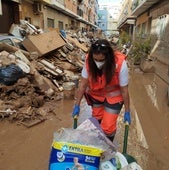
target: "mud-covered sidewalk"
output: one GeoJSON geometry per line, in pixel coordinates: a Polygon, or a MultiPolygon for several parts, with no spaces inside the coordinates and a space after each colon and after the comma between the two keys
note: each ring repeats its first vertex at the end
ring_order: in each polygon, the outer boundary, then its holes
{"type": "MultiPolygon", "coordinates": [[[[143,73],[138,70],[133,74],[131,76],[129,88],[130,92],[130,96],[132,100],[135,111],[137,113],[139,121],[141,125],[142,129],[137,129],[143,131],[143,133],[140,133],[137,138],[141,141],[141,145],[147,148],[148,153],[149,157],[146,162],[148,170],[164,170],[169,169],[169,159],[168,155],[169,151],[169,138],[168,134],[169,128],[168,124],[169,120],[169,115],[167,101],[167,97],[165,91],[167,85],[161,78],[154,74],[150,74],[143,73]]],[[[141,158],[144,155],[140,155],[141,158]]]]}

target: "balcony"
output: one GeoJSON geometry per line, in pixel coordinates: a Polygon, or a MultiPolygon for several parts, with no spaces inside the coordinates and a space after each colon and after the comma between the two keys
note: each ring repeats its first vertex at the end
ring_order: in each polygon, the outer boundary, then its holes
{"type": "Polygon", "coordinates": [[[64,6],[64,0],[51,0],[51,4],[56,6],[60,8],[64,8],[65,4],[64,6]]]}
{"type": "Polygon", "coordinates": [[[128,17],[124,20],[122,21],[118,27],[118,29],[120,29],[124,27],[129,27],[131,25],[135,26],[133,25],[135,25],[136,17],[132,16],[131,16],[129,17],[128,17]]]}
{"type": "Polygon", "coordinates": [[[51,0],[51,3],[47,5],[49,6],[64,14],[74,18],[75,19],[79,18],[78,17],[78,15],[74,13],[70,10],[66,8],[65,9],[65,5],[64,0],[51,0]]]}
{"type": "Polygon", "coordinates": [[[77,9],[77,15],[79,15],[79,16],[83,17],[83,10],[79,9],[77,9]]]}
{"type": "Polygon", "coordinates": [[[161,0],[145,0],[140,3],[135,7],[134,8],[131,15],[134,16],[139,16],[140,15],[150,8],[151,6],[160,1],[161,0]]]}

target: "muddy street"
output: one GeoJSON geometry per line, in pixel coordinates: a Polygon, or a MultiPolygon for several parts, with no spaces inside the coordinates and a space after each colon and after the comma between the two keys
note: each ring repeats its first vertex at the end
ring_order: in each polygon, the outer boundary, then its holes
{"type": "MultiPolygon", "coordinates": [[[[157,87],[166,85],[158,78],[151,74],[145,75],[139,72],[130,78],[130,87],[132,116],[133,122],[130,127],[129,131],[128,148],[128,153],[136,158],[140,166],[145,170],[166,170],[169,166],[168,153],[169,149],[168,132],[168,108],[164,106],[165,100],[162,104],[162,91],[157,87]],[[153,79],[159,79],[156,81],[153,79]],[[158,81],[158,84],[154,83],[158,81]]],[[[19,125],[15,122],[11,122],[5,119],[0,121],[0,170],[19,170],[23,169],[28,170],[47,170],[49,159],[51,146],[54,132],[63,127],[72,127],[73,122],[71,114],[74,102],[73,98],[69,99],[67,98],[57,101],[51,101],[44,106],[44,111],[50,108],[52,112],[46,115],[46,120],[43,122],[32,127],[28,128],[22,125],[19,125]]],[[[120,114],[118,122],[118,131],[114,142],[120,152],[122,152],[124,131],[123,114],[120,114]]],[[[80,123],[90,116],[90,109],[87,105],[84,99],[81,105],[81,114],[79,118],[79,123],[80,123]]]]}
{"type": "MultiPolygon", "coordinates": [[[[168,132],[169,128],[168,124],[169,120],[169,114],[167,100],[167,95],[165,89],[167,88],[167,84],[161,78],[156,75],[152,74],[145,74],[139,71],[138,74],[134,74],[130,80],[130,93],[134,108],[138,116],[139,121],[143,132],[139,136],[141,142],[142,140],[142,145],[146,147],[148,150],[150,158],[147,161],[147,168],[151,170],[152,169],[162,169],[164,170],[169,169],[169,157],[167,156],[169,151],[169,139],[168,132]]],[[[139,131],[141,129],[137,128],[139,131]]]]}
{"type": "MultiPolygon", "coordinates": [[[[64,128],[73,128],[72,112],[74,107],[74,115],[79,114],[79,106],[85,87],[92,87],[90,91],[93,98],[99,100],[93,101],[98,118],[101,110],[100,103],[106,94],[104,119],[101,124],[106,134],[110,134],[111,139],[116,127],[111,118],[118,116],[110,113],[117,113],[122,105],[112,105],[116,101],[124,100],[125,106],[119,115],[117,122],[117,131],[113,142],[118,152],[123,153],[125,127],[124,120],[129,123],[131,114],[131,122],[128,133],[127,154],[132,155],[143,170],[169,170],[169,52],[169,18],[169,0],[108,0],[56,0],[0,0],[0,123],[0,170],[48,170],[51,151],[55,132],[64,128]],[[81,75],[83,78],[79,94],[75,102],[75,94],[81,75]],[[129,69],[129,78],[127,74],[127,65],[129,69]],[[119,52],[124,53],[123,57],[119,52]],[[131,100],[129,105],[129,95],[131,100]]],[[[78,125],[91,116],[91,109],[83,97],[80,108],[80,115],[78,119],[78,125]]],[[[72,166],[66,167],[65,170],[80,168],[81,162],[73,157],[71,161],[72,166]]],[[[60,162],[64,162],[65,158],[64,152],[67,147],[63,147],[61,152],[54,153],[60,162]]],[[[89,132],[86,136],[79,133],[76,142],[80,143],[79,139],[89,141],[89,132]]],[[[94,157],[84,158],[87,163],[93,163],[94,157]]],[[[104,152],[108,154],[97,155],[105,158],[110,152],[104,152]]],[[[96,139],[90,141],[97,145],[96,139]]],[[[91,170],[86,164],[84,169],[91,170]]],[[[99,147],[102,139],[98,138],[99,147]]],[[[57,170],[62,170],[62,163],[57,170]]],[[[84,129],[90,128],[87,123],[84,129]]],[[[71,133],[70,138],[76,137],[71,133]]],[[[115,159],[115,166],[119,164],[115,159]]]]}
{"type": "Polygon", "coordinates": [[[4,120],[0,122],[0,139],[1,137],[0,144],[0,170],[19,170],[23,169],[32,170],[48,170],[48,164],[51,146],[53,138],[53,133],[62,127],[72,127],[72,120],[70,114],[70,109],[73,105],[73,100],[64,101],[59,101],[56,103],[51,103],[45,107],[53,107],[55,114],[51,113],[52,114],[47,115],[47,120],[37,125],[30,128],[25,127],[21,125],[17,125],[16,123],[12,123],[8,121],[4,120]]]}

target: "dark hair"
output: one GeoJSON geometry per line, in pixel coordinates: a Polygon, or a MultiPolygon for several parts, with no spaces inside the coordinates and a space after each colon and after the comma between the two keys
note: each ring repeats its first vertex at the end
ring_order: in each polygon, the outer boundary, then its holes
{"type": "Polygon", "coordinates": [[[95,41],[91,46],[89,50],[88,58],[89,72],[91,74],[92,78],[93,81],[97,81],[97,77],[99,74],[98,69],[93,59],[93,54],[103,54],[105,57],[105,63],[102,71],[105,75],[106,80],[106,84],[109,84],[112,79],[113,76],[115,72],[116,65],[115,61],[115,57],[113,49],[111,46],[111,44],[105,39],[100,39],[96,41],[95,41]]]}

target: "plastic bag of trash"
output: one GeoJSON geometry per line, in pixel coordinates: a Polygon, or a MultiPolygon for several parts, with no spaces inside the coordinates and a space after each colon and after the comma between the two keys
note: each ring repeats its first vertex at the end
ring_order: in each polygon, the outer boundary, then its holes
{"type": "Polygon", "coordinates": [[[63,128],[59,130],[60,131],[54,133],[54,139],[52,144],[52,148],[50,156],[49,170],[68,169],[77,169],[77,167],[81,167],[82,170],[85,170],[89,169],[94,170],[98,170],[99,168],[100,162],[107,154],[111,154],[111,155],[115,154],[115,148],[114,148],[112,143],[107,139],[109,141],[106,141],[106,136],[105,138],[104,134],[99,127],[95,126],[95,122],[92,122],[94,121],[89,119],[82,123],[77,129],[67,128],[63,128]],[[85,126],[88,126],[88,128],[84,129],[85,126]],[[111,143],[109,146],[109,142],[111,143]]]}
{"type": "Polygon", "coordinates": [[[121,169],[122,170],[143,170],[140,165],[135,162],[133,162],[129,164],[121,169]]]}
{"type": "Polygon", "coordinates": [[[124,155],[119,152],[116,152],[116,153],[110,160],[106,161],[102,161],[100,164],[99,170],[120,170],[128,165],[127,159],[123,156],[124,155]]]}
{"type": "MultiPolygon", "coordinates": [[[[92,169],[93,170],[98,170],[101,156],[104,151],[101,147],[97,147],[88,143],[91,143],[87,141],[87,133],[81,130],[65,129],[61,129],[63,130],[59,132],[61,133],[55,133],[55,140],[53,141],[51,155],[50,154],[50,159],[49,170],[53,170],[66,169],[70,170],[75,169],[75,170],[79,167],[82,170],[92,169]]],[[[91,141],[93,135],[89,135],[89,141],[91,141]]]]}
{"type": "Polygon", "coordinates": [[[14,64],[10,64],[12,65],[5,66],[0,68],[0,83],[6,85],[12,85],[16,83],[18,79],[19,79],[25,76],[25,74],[20,67],[14,64]]]}
{"type": "Polygon", "coordinates": [[[103,142],[104,143],[104,147],[107,147],[105,148],[104,148],[104,152],[102,156],[102,161],[110,160],[117,150],[117,146],[108,139],[105,134],[101,128],[99,123],[98,120],[92,117],[91,117],[87,119],[78,126],[77,129],[85,131],[89,134],[95,132],[96,135],[93,141],[94,143],[94,145],[101,146],[100,144],[103,142]],[[98,141],[95,140],[98,139],[98,141]]]}
{"type": "Polygon", "coordinates": [[[66,38],[66,32],[64,30],[60,30],[61,35],[65,38],[66,38]]]}

